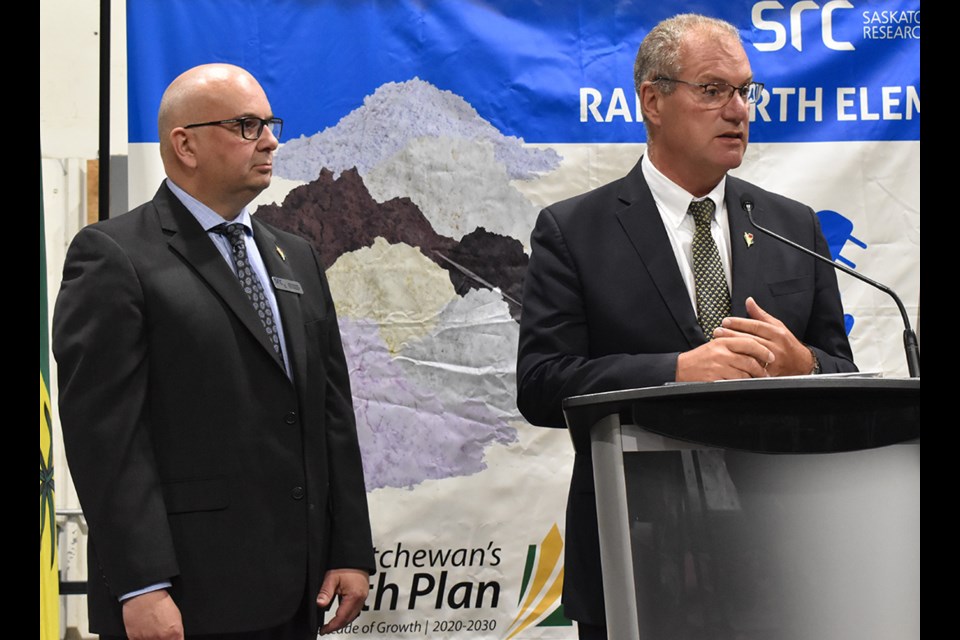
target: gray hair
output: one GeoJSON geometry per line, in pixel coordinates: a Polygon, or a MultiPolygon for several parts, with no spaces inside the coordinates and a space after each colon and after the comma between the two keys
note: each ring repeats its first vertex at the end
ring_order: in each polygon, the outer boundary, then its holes
{"type": "MultiPolygon", "coordinates": [[[[741,42],[740,34],[735,26],[726,21],[697,14],[680,14],[656,24],[643,40],[638,50],[634,67],[635,89],[639,97],[642,82],[653,81],[659,77],[677,78],[681,73],[680,58],[680,50],[685,36],[692,31],[703,31],[734,38],[737,42],[741,42]]],[[[675,84],[667,83],[661,86],[661,91],[667,95],[675,89],[675,84]]]]}

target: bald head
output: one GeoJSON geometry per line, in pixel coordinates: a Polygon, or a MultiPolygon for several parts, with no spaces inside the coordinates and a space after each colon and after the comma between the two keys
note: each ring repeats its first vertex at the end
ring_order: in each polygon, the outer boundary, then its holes
{"type": "Polygon", "coordinates": [[[161,156],[167,176],[190,194],[225,217],[232,218],[258,194],[269,185],[272,172],[272,154],[278,142],[268,128],[263,128],[259,139],[251,140],[243,138],[240,123],[231,122],[200,127],[187,126],[245,118],[271,119],[273,114],[263,89],[251,74],[238,66],[217,63],[201,65],[188,70],[173,80],[162,96],[158,114],[158,127],[161,156]]]}
{"type": "Polygon", "coordinates": [[[223,114],[209,118],[202,114],[213,113],[226,95],[237,88],[243,88],[263,94],[263,90],[255,78],[243,68],[231,64],[216,63],[197,66],[184,72],[172,81],[162,96],[158,113],[158,127],[161,155],[166,166],[171,150],[170,133],[174,128],[197,122],[203,122],[213,119],[225,119],[233,116],[223,114]]]}

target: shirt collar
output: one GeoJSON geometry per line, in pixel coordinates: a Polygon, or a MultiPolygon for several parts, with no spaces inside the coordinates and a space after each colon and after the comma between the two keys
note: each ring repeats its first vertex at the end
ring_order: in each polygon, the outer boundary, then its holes
{"type": "Polygon", "coordinates": [[[227,222],[243,224],[247,233],[251,235],[253,231],[250,214],[245,206],[233,221],[226,221],[223,217],[182,189],[168,177],[165,182],[170,190],[195,218],[204,230],[208,233],[214,227],[227,222]]]}
{"type": "Polygon", "coordinates": [[[641,161],[641,168],[645,179],[656,201],[662,203],[666,210],[663,214],[675,227],[679,227],[687,218],[687,212],[690,202],[694,200],[712,199],[716,206],[714,216],[718,216],[725,202],[725,192],[726,178],[722,179],[704,198],[697,198],[675,183],[658,170],[649,159],[649,156],[645,154],[641,161]]]}

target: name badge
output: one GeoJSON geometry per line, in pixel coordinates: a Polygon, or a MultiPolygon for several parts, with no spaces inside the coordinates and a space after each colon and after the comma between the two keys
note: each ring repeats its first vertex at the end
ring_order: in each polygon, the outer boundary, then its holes
{"type": "Polygon", "coordinates": [[[296,281],[273,276],[271,279],[276,289],[302,295],[303,293],[303,289],[300,283],[296,281]]]}

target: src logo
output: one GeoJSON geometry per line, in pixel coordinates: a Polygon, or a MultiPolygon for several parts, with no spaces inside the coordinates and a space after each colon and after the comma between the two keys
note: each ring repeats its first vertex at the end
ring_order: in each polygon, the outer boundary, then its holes
{"type": "Polygon", "coordinates": [[[808,11],[819,10],[822,42],[828,49],[840,51],[854,51],[853,43],[835,40],[833,36],[833,13],[838,10],[855,8],[849,0],[829,0],[822,7],[812,0],[803,0],[793,3],[787,11],[783,4],[776,0],[764,0],[753,4],[751,15],[753,25],[757,30],[774,32],[774,42],[754,43],[754,47],[760,51],[777,51],[783,49],[787,42],[787,31],[783,21],[788,17],[790,30],[790,45],[798,51],[803,51],[801,14],[808,11]]]}

